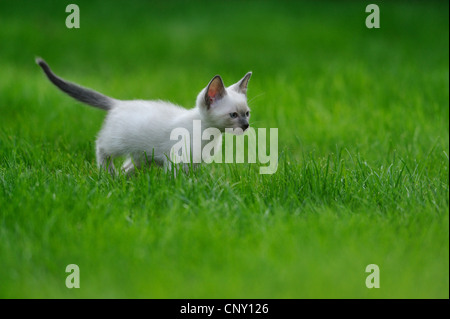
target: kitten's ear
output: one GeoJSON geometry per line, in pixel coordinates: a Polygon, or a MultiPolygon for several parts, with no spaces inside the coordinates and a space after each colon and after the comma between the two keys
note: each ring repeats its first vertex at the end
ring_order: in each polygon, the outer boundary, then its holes
{"type": "Polygon", "coordinates": [[[218,75],[216,75],[210,82],[207,87],[206,90],[205,97],[205,101],[207,108],[208,110],[212,104],[216,101],[222,98],[227,94],[226,91],[222,78],[218,75]]]}
{"type": "Polygon", "coordinates": [[[247,89],[248,83],[252,74],[251,70],[250,72],[247,73],[240,81],[233,85],[233,87],[236,91],[240,93],[245,94],[247,93],[247,89]]]}

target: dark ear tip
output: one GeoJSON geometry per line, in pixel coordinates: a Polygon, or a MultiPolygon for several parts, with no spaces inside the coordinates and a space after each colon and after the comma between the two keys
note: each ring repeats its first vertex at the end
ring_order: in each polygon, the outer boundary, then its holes
{"type": "Polygon", "coordinates": [[[224,83],[220,75],[215,75],[211,80],[208,86],[214,83],[216,83],[213,85],[220,85],[224,87],[224,83]],[[220,83],[217,83],[218,82],[220,83]]]}
{"type": "Polygon", "coordinates": [[[243,77],[242,81],[246,83],[248,82],[252,75],[252,71],[248,71],[250,72],[247,72],[245,76],[243,77]]]}

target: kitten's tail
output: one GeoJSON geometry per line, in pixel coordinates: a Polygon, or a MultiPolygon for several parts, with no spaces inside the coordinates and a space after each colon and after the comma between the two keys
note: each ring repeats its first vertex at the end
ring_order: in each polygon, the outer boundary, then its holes
{"type": "Polygon", "coordinates": [[[44,60],[38,57],[37,57],[35,61],[43,70],[50,81],[61,90],[70,96],[82,102],[92,106],[97,107],[104,110],[110,110],[114,105],[116,100],[114,99],[92,90],[64,80],[53,73],[50,68],[44,60]]]}

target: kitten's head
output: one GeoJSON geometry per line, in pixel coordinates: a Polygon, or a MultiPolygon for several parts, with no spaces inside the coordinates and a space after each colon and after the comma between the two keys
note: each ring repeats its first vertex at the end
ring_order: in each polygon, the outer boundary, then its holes
{"type": "Polygon", "coordinates": [[[249,126],[250,109],[247,104],[247,86],[252,73],[248,72],[240,81],[226,88],[225,87],[221,77],[217,75],[211,80],[206,88],[201,91],[197,98],[197,107],[199,108],[203,118],[207,123],[223,132],[227,128],[233,128],[234,133],[240,133],[239,130],[234,130],[239,128],[245,131],[249,126]]]}

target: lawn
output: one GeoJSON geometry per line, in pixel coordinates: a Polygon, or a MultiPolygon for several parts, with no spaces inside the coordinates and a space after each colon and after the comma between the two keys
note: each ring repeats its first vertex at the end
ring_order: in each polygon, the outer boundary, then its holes
{"type": "Polygon", "coordinates": [[[223,1],[219,2],[176,1],[76,1],[80,8],[80,29],[68,29],[65,25],[67,3],[51,1],[0,1],[0,298],[449,298],[449,2],[380,1],[380,29],[366,29],[365,1],[336,2],[223,1]],[[71,100],[50,84],[34,61],[35,56],[42,56],[59,75],[118,99],[162,99],[192,108],[198,93],[216,73],[221,75],[228,86],[252,71],[248,94],[253,128],[278,128],[278,171],[271,175],[259,175],[260,164],[210,164],[173,179],[157,167],[139,171],[133,178],[113,177],[97,169],[95,162],[95,139],[106,113],[71,100]],[[366,288],[366,268],[370,263],[380,266],[380,288],[366,288]],[[65,284],[68,264],[78,264],[80,271],[80,288],[68,289],[65,284]]]}

